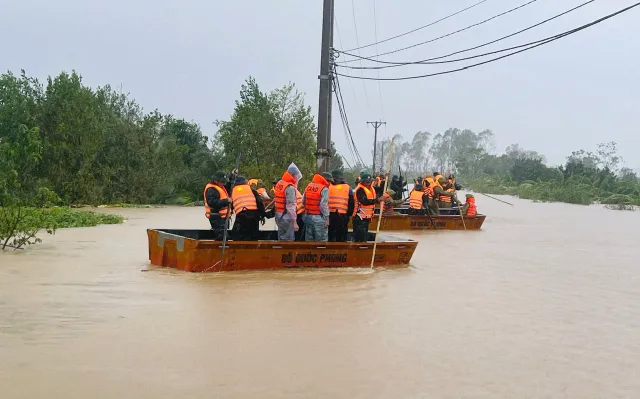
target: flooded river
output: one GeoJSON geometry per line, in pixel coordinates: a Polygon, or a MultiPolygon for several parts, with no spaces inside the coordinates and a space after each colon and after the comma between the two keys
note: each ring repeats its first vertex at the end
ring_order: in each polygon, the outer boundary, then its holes
{"type": "Polygon", "coordinates": [[[479,210],[489,215],[481,232],[399,233],[421,241],[409,268],[382,270],[304,270],[191,274],[149,267],[145,228],[206,228],[208,224],[199,208],[128,209],[113,211],[128,217],[124,225],[63,230],[24,252],[0,254],[0,398],[328,398],[638,398],[640,387],[640,212],[616,212],[600,208],[513,200],[513,208],[478,195],[479,210]]]}

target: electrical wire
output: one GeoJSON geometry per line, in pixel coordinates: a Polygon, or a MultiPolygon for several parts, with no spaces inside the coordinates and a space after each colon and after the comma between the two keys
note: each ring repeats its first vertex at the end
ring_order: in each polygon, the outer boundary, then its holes
{"type": "MultiPolygon", "coordinates": [[[[348,80],[349,85],[351,92],[355,105],[358,110],[361,110],[356,97],[355,90],[351,81],[352,80],[348,80]]],[[[338,41],[339,41],[341,47],[343,47],[340,31],[337,19],[334,14],[334,23],[338,37],[338,41]]],[[[337,53],[334,54],[339,57],[339,53],[335,50],[333,50],[337,53]]]]}
{"type": "MultiPolygon", "coordinates": [[[[373,5],[374,27],[374,39],[376,42],[375,48],[377,54],[378,51],[377,44],[378,39],[377,38],[377,19],[376,4],[376,0],[373,0],[373,5]]],[[[380,100],[380,110],[383,121],[384,119],[384,112],[383,99],[380,81],[377,82],[378,87],[378,91],[380,100]]],[[[380,77],[379,70],[378,72],[378,78],[380,77]]]]}
{"type": "Polygon", "coordinates": [[[357,161],[353,148],[352,143],[350,140],[347,126],[348,122],[345,122],[346,115],[345,115],[340,98],[338,95],[338,91],[336,87],[335,81],[336,80],[332,81],[334,93],[336,94],[336,98],[338,106],[339,113],[341,117],[341,121],[343,126],[343,131],[347,140],[348,149],[353,160],[355,164],[357,161]]]}
{"type": "Polygon", "coordinates": [[[538,47],[581,31],[632,9],[640,5],[640,1],[632,5],[594,21],[571,30],[555,36],[550,39],[520,50],[488,60],[482,62],[451,70],[422,75],[391,78],[358,77],[349,75],[340,74],[336,72],[336,75],[350,78],[371,80],[392,81],[406,80],[424,78],[448,74],[462,71],[500,60],[538,47]]]}
{"type": "MultiPolygon", "coordinates": [[[[350,154],[351,154],[352,159],[356,164],[357,160],[352,145],[349,139],[349,136],[345,121],[345,117],[340,102],[338,98],[336,98],[337,100],[338,108],[341,118],[343,129],[344,134],[347,141],[347,146],[350,154]]],[[[334,91],[337,95],[337,90],[335,87],[335,81],[333,85],[334,87],[334,91]]]]}
{"type": "Polygon", "coordinates": [[[482,0],[468,7],[451,14],[432,22],[417,28],[401,34],[379,41],[375,38],[375,43],[373,43],[366,45],[347,50],[345,51],[352,51],[370,47],[396,39],[402,37],[420,30],[434,25],[438,23],[446,20],[454,16],[464,12],[477,6],[489,0],[482,0]]]}
{"type": "MultiPolygon", "coordinates": [[[[359,42],[357,24],[356,20],[355,7],[355,0],[351,0],[352,8],[352,14],[354,27],[356,42],[356,44],[359,48],[359,42]]],[[[363,86],[367,108],[369,110],[370,108],[368,95],[366,85],[363,81],[363,86]]],[[[362,62],[360,59],[360,66],[362,66],[362,62]]],[[[358,49],[358,53],[360,56],[360,53],[358,49]]]]}
{"type": "MultiPolygon", "coordinates": [[[[361,59],[383,64],[394,65],[402,65],[427,63],[430,61],[446,58],[458,54],[478,49],[514,36],[544,24],[565,15],[596,1],[597,0],[589,0],[577,6],[530,26],[510,34],[488,42],[484,43],[480,45],[447,54],[442,56],[434,57],[417,61],[400,61],[396,62],[380,60],[376,58],[362,57],[352,54],[338,51],[339,53],[354,57],[358,57],[361,59]]],[[[353,69],[356,67],[345,66],[340,63],[336,63],[337,66],[353,69]]]]}
{"type": "MultiPolygon", "coordinates": [[[[542,42],[546,41],[553,38],[557,37],[559,35],[554,35],[546,38],[523,44],[506,48],[501,49],[472,56],[442,61],[430,61],[426,60],[422,61],[410,62],[401,64],[389,65],[373,67],[363,67],[341,66],[340,67],[347,69],[377,70],[411,65],[427,65],[442,64],[453,63],[473,59],[504,52],[519,48],[525,47],[542,42]]],[[[378,72],[378,78],[379,76],[379,70],[378,72]]]]}
{"type": "Polygon", "coordinates": [[[344,106],[344,102],[340,85],[339,80],[335,75],[334,81],[336,96],[336,100],[338,104],[339,111],[341,115],[346,131],[348,134],[348,138],[352,144],[356,159],[361,165],[365,165],[358,151],[347,119],[346,110],[344,106]]]}
{"type": "MultiPolygon", "coordinates": [[[[405,47],[382,53],[369,57],[377,57],[381,56],[395,53],[417,47],[426,44],[431,43],[456,34],[470,29],[481,25],[522,8],[533,3],[539,0],[529,0],[528,2],[513,8],[484,20],[449,33],[429,40],[418,43],[405,47]]],[[[343,63],[353,62],[358,61],[358,59],[344,60],[343,63]]]]}

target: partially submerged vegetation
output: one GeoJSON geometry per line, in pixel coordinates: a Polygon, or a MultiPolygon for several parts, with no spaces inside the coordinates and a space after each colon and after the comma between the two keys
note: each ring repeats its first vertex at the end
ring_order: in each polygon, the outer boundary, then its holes
{"type": "Polygon", "coordinates": [[[512,147],[504,156],[494,158],[492,168],[485,167],[481,172],[466,180],[469,188],[486,193],[515,195],[521,198],[549,202],[561,202],[586,205],[594,203],[601,203],[613,210],[634,210],[636,206],[640,206],[640,180],[633,171],[627,168],[619,168],[620,159],[616,154],[616,142],[600,144],[596,153],[587,152],[583,150],[572,152],[564,165],[557,167],[549,167],[544,164],[544,158],[538,154],[512,147]],[[495,167],[501,163],[511,166],[508,168],[495,167]]]}
{"type": "MultiPolygon", "coordinates": [[[[442,133],[417,132],[410,141],[403,141],[401,135],[396,135],[392,172],[406,170],[405,174],[412,178],[436,171],[456,174],[458,182],[467,188],[487,194],[505,194],[538,201],[580,204],[603,203],[610,209],[621,210],[631,210],[640,205],[640,180],[631,169],[622,167],[622,160],[617,154],[617,146],[615,142],[601,143],[595,152],[580,150],[572,152],[562,166],[547,166],[544,156],[536,152],[523,149],[516,144],[508,146],[502,154],[493,153],[493,134],[489,129],[477,133],[470,130],[451,128],[442,133]]],[[[384,149],[390,147],[390,139],[378,143],[377,164],[381,166],[384,149]]]]}
{"type": "Polygon", "coordinates": [[[50,234],[61,228],[82,227],[89,227],[101,224],[118,224],[123,222],[123,216],[106,214],[89,211],[74,210],[66,207],[39,208],[16,206],[0,207],[0,249],[4,250],[8,248],[19,249],[42,241],[37,235],[44,231],[50,234]]]}

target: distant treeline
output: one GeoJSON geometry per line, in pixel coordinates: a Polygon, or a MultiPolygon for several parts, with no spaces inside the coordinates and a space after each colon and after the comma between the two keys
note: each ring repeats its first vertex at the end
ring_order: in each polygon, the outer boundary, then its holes
{"type": "MultiPolygon", "coordinates": [[[[392,172],[396,173],[399,167],[412,178],[434,172],[457,174],[457,181],[469,188],[485,193],[516,195],[527,199],[584,204],[599,202],[621,209],[633,205],[640,205],[640,181],[632,170],[622,166],[622,160],[617,154],[617,146],[615,142],[601,143],[595,152],[580,150],[571,153],[564,164],[559,166],[547,166],[544,155],[520,148],[517,144],[508,146],[504,153],[496,155],[493,149],[493,133],[489,130],[476,133],[472,131],[452,128],[433,136],[427,132],[417,132],[411,141],[403,142],[402,136],[396,135],[392,172]]],[[[378,155],[383,148],[390,148],[390,140],[378,143],[378,155]]]]}

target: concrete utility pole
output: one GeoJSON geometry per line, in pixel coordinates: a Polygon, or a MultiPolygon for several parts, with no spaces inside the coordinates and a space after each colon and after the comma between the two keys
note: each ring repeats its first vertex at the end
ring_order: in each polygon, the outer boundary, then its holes
{"type": "Polygon", "coordinates": [[[331,52],[333,47],[334,0],[323,0],[323,17],[322,34],[321,53],[320,74],[318,77],[320,81],[319,86],[318,127],[317,134],[317,168],[318,172],[329,172],[329,168],[331,156],[331,121],[332,99],[332,56],[331,52]]]}
{"type": "Polygon", "coordinates": [[[378,129],[382,124],[386,125],[386,122],[377,121],[371,122],[368,121],[367,124],[371,124],[374,128],[374,144],[373,165],[373,172],[375,175],[376,160],[377,140],[377,133],[378,129]]]}

